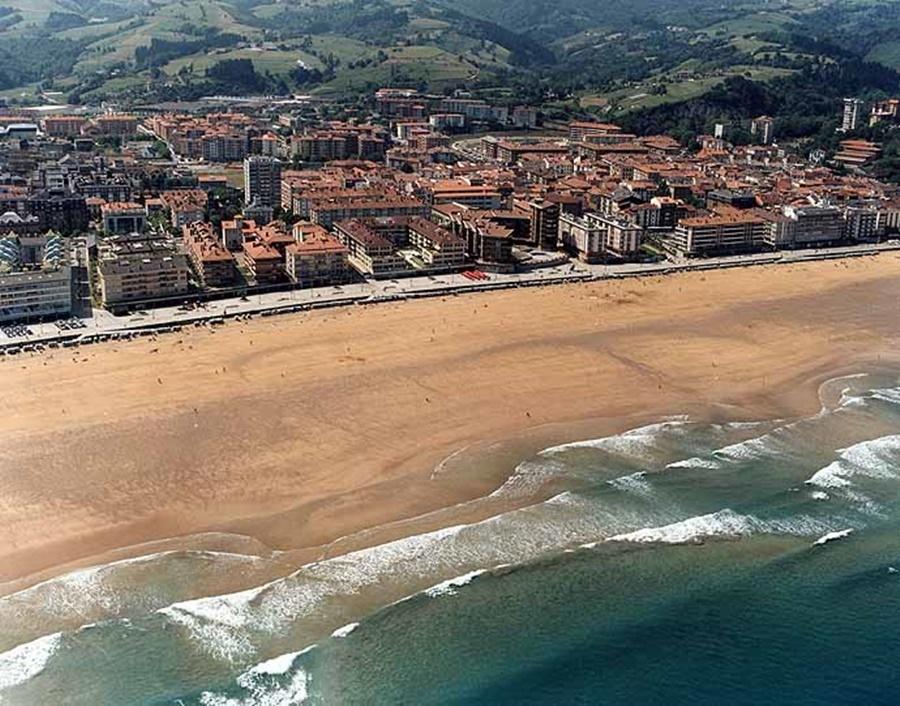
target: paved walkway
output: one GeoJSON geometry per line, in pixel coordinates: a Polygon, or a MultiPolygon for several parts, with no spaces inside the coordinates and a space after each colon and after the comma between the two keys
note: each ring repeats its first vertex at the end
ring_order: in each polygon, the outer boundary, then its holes
{"type": "Polygon", "coordinates": [[[559,283],[667,274],[682,271],[718,269],[768,264],[786,264],[817,260],[865,256],[885,251],[900,251],[900,241],[875,245],[863,245],[815,250],[790,251],[708,259],[610,265],[591,265],[575,262],[528,272],[509,274],[490,274],[487,280],[472,281],[461,274],[413,277],[395,280],[370,281],[349,285],[259,294],[204,303],[195,308],[165,307],[125,316],[116,316],[104,310],[95,310],[92,318],[83,320],[86,327],[74,330],[60,330],[56,323],[33,324],[26,326],[30,334],[11,338],[0,331],[0,352],[13,353],[46,344],[73,345],[198,324],[216,325],[227,319],[259,315],[266,316],[297,311],[362,303],[372,303],[528,286],[539,286],[559,283]]]}

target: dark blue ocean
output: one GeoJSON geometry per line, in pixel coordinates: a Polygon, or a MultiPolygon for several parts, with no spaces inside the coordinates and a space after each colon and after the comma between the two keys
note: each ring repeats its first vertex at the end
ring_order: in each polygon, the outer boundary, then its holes
{"type": "Polygon", "coordinates": [[[835,379],[822,387],[822,411],[803,419],[711,422],[675,417],[619,434],[550,448],[523,460],[496,493],[475,502],[487,519],[421,534],[334,558],[292,567],[290,557],[246,544],[244,551],[166,551],[79,572],[0,598],[0,704],[174,704],[216,706],[300,704],[900,704],[900,388],[895,376],[861,375],[835,379]],[[197,590],[227,574],[247,577],[247,590],[212,597],[197,590]]]}

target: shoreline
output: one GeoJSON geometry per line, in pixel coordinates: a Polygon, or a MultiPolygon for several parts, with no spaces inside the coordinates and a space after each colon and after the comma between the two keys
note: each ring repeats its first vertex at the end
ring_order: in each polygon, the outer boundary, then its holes
{"type": "MultiPolygon", "coordinates": [[[[147,341],[133,341],[113,350],[100,346],[78,366],[46,352],[0,364],[0,377],[11,391],[0,427],[16,448],[0,454],[0,477],[10,477],[15,465],[42,467],[50,457],[73,452],[72,439],[89,436],[94,443],[115,444],[115,432],[140,442],[129,452],[109,459],[93,451],[82,461],[105,461],[96,478],[114,484],[125,460],[128,488],[110,499],[83,491],[71,520],[72,483],[64,481],[65,468],[56,468],[53,480],[67,486],[61,494],[55,482],[43,485],[58,495],[39,505],[46,522],[62,525],[38,541],[15,547],[22,539],[21,527],[34,527],[5,497],[0,509],[0,527],[10,528],[13,546],[0,546],[0,592],[4,593],[52,576],[154,542],[176,543],[204,531],[241,533],[274,548],[316,556],[321,550],[343,552],[408,534],[409,527],[428,523],[429,513],[447,514],[446,508],[487,494],[510,474],[509,461],[482,464],[464,478],[455,477],[445,485],[430,480],[435,467],[465,446],[477,457],[484,445],[505,444],[515,447],[510,458],[551,437],[561,443],[578,437],[574,430],[593,430],[585,438],[623,430],[639,418],[648,420],[694,408],[756,414],[802,413],[817,396],[818,383],[847,371],[852,372],[890,362],[888,338],[897,320],[879,322],[879,330],[854,343],[835,330],[806,332],[807,342],[795,341],[802,354],[784,352],[788,360],[763,379],[746,347],[747,330],[724,338],[711,324],[735,326],[735,308],[758,307],[766,302],[721,303],[700,331],[722,345],[722,353],[698,368],[685,359],[662,365],[652,356],[629,353],[596,338],[612,338],[618,344],[646,347],[645,353],[662,354],[673,341],[682,340],[702,311],[692,307],[670,312],[680,323],[665,323],[666,306],[656,295],[679,284],[695,292],[733,288],[734,271],[674,275],[644,284],[612,282],[486,294],[476,300],[469,298],[409,302],[346,312],[319,312],[301,315],[314,331],[327,339],[320,347],[304,341],[305,337],[283,330],[293,322],[285,318],[244,323],[254,340],[248,345],[236,323],[220,328],[214,336],[207,331],[184,333],[179,344],[164,336],[154,345],[172,344],[172,351],[149,354],[147,341]],[[420,377],[448,358],[463,366],[477,342],[477,357],[514,366],[516,371],[507,382],[521,379],[523,356],[528,357],[520,342],[497,345],[494,337],[485,340],[483,326],[493,330],[492,315],[502,321],[514,310],[526,320],[540,310],[550,318],[535,330],[528,326],[523,341],[542,348],[541,360],[561,364],[566,370],[526,380],[526,390],[513,392],[491,389],[473,396],[472,404],[502,417],[486,430],[468,415],[458,390],[441,380],[439,385],[409,382],[410,366],[420,377]],[[310,425],[331,433],[330,443],[315,444],[313,435],[298,442],[306,454],[282,448],[261,454],[264,492],[247,499],[239,486],[255,480],[239,457],[223,475],[202,476],[209,471],[199,457],[188,451],[196,417],[206,424],[213,408],[220,417],[213,430],[193,433],[225,438],[248,409],[264,416],[268,424],[285,425],[292,431],[310,425]],[[443,312],[461,340],[444,343],[446,350],[418,365],[409,359],[416,356],[396,340],[399,329],[371,344],[345,336],[358,325],[377,336],[371,325],[382,318],[400,327],[415,325],[417,344],[434,337],[420,329],[443,312]],[[316,409],[306,410],[286,424],[283,414],[273,414],[265,396],[242,390],[224,395],[221,387],[242,382],[263,384],[265,390],[282,391],[289,373],[302,379],[305,392],[327,392],[316,409]],[[134,465],[153,476],[153,465],[135,460],[135,453],[150,450],[154,443],[148,424],[164,428],[163,441],[178,441],[178,453],[152,459],[184,458],[203,480],[201,487],[190,475],[166,477],[176,487],[150,482],[144,487],[134,465]],[[346,395],[374,404],[389,396],[395,409],[385,421],[368,415],[356,420],[376,433],[356,441],[330,412],[335,408],[356,419],[342,398],[346,395]],[[67,396],[55,387],[64,372],[63,388],[86,390],[82,368],[90,382],[100,387],[97,404],[111,409],[74,409],[54,414],[52,405],[67,396]],[[603,296],[617,314],[593,331],[567,305],[578,295],[583,303],[603,296]],[[556,347],[563,343],[567,355],[586,357],[598,345],[601,385],[583,380],[556,347]],[[309,455],[332,460],[331,472],[304,469],[301,487],[293,486],[287,492],[278,484],[290,481],[290,465],[309,455]],[[366,367],[381,356],[389,371],[376,364],[371,393],[348,384],[346,366],[366,367]],[[172,376],[187,383],[210,357],[227,362],[201,385],[173,390],[166,382],[172,376]],[[387,421],[420,433],[423,443],[391,443],[382,422],[387,421]],[[637,292],[621,292],[628,286],[647,288],[642,297],[656,300],[661,312],[648,311],[637,292]],[[316,357],[316,366],[289,359],[295,347],[316,357]],[[183,483],[189,502],[159,497],[166,491],[176,492],[183,483]],[[148,367],[138,384],[127,382],[134,365],[148,367]],[[267,375],[247,363],[261,356],[271,363],[267,375]],[[685,366],[700,380],[681,381],[672,374],[685,366]],[[161,506],[149,515],[139,513],[141,500],[149,500],[161,506]],[[589,398],[601,388],[616,400],[599,403],[589,398]],[[755,373],[748,379],[734,370],[734,365],[752,365],[755,373]],[[39,453],[26,449],[38,438],[51,447],[39,453]],[[111,521],[98,521],[83,509],[112,514],[111,521]],[[132,398],[142,392],[144,402],[153,402],[152,413],[132,398]],[[387,450],[373,447],[374,439],[386,439],[387,450]],[[217,494],[218,480],[228,485],[227,493],[217,494]],[[11,372],[22,363],[30,363],[23,374],[11,372]],[[532,300],[549,294],[552,305],[532,300]],[[486,325],[470,321],[481,315],[489,319],[486,325]],[[654,335],[646,331],[653,324],[664,330],[654,335]],[[445,422],[431,417],[435,406],[445,422]],[[318,379],[327,366],[327,384],[318,379]],[[484,304],[483,309],[471,309],[473,301],[484,304]],[[704,386],[704,370],[713,377],[704,386]],[[116,421],[109,422],[110,410],[116,411],[116,421]],[[640,310],[622,318],[625,309],[640,310]],[[816,353],[817,348],[829,351],[826,357],[816,353]],[[228,368],[238,366],[237,379],[228,368]],[[200,508],[190,502],[200,498],[200,508]]],[[[789,268],[755,268],[749,280],[773,280],[753,283],[758,296],[776,284],[780,289],[773,302],[826,297],[826,311],[796,321],[797,326],[824,326],[823,313],[837,313],[837,323],[853,323],[867,330],[877,316],[895,311],[890,286],[900,293],[900,265],[895,255],[884,255],[837,266],[830,262],[793,266],[831,277],[828,284],[811,293],[787,276],[789,268]],[[854,299],[840,293],[845,287],[866,289],[854,299]],[[881,311],[873,311],[871,303],[880,303],[881,311]]],[[[753,327],[761,325],[761,311],[741,312],[753,327]]],[[[492,387],[490,370],[477,379],[483,386],[492,387]]],[[[242,442],[223,452],[244,452],[242,442]]]]}

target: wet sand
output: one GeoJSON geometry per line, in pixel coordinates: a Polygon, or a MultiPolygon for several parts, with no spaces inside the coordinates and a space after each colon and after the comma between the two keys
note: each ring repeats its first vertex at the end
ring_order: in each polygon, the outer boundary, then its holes
{"type": "MultiPolygon", "coordinates": [[[[900,319],[900,256],[891,253],[868,258],[519,290],[305,313],[185,331],[126,343],[112,343],[6,359],[0,365],[0,580],[46,577],[70,565],[141,553],[134,545],[207,532],[246,534],[270,547],[318,557],[409,532],[413,524],[400,522],[489,493],[508,475],[521,452],[557,442],[600,435],[673,413],[715,413],[734,418],[790,416],[818,409],[818,383],[836,374],[895,362],[900,319]],[[459,451],[437,474],[435,466],[459,451]]],[[[452,511],[416,523],[427,526],[451,520],[452,511]]]]}

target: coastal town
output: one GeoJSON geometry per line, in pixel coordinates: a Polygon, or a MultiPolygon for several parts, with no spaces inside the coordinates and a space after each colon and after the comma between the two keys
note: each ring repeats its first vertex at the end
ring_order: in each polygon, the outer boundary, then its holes
{"type": "MultiPolygon", "coordinates": [[[[530,106],[494,104],[462,92],[435,96],[408,89],[383,88],[352,107],[311,99],[269,101],[216,98],[192,104],[135,109],[0,108],[0,349],[16,353],[21,347],[259,313],[525,285],[864,254],[894,247],[900,228],[900,187],[873,179],[865,168],[881,151],[879,143],[847,138],[832,159],[778,140],[778,118],[759,116],[748,125],[751,144],[733,144],[727,123],[688,146],[667,135],[634,135],[611,122],[579,120],[554,124],[530,106]]],[[[900,121],[896,98],[870,105],[850,97],[834,109],[842,112],[841,130],[852,133],[862,121],[885,124],[900,121]]]]}

